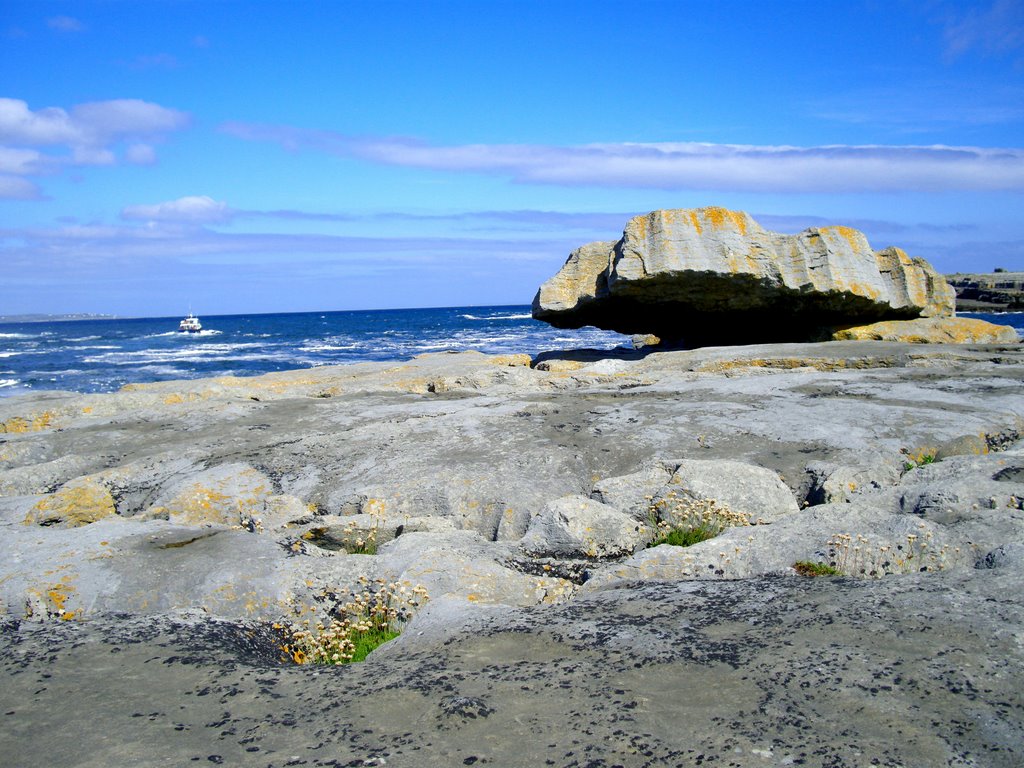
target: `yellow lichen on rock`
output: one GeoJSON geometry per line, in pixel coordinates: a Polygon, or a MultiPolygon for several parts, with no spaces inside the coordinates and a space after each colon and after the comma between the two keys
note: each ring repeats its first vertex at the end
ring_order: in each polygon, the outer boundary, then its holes
{"type": "Polygon", "coordinates": [[[521,354],[509,354],[492,356],[487,359],[487,363],[497,366],[518,367],[529,367],[532,360],[531,356],[522,352],[521,354]]]}
{"type": "Polygon", "coordinates": [[[852,251],[871,250],[867,242],[862,233],[857,230],[847,226],[840,225],[824,226],[819,229],[820,233],[835,234],[842,238],[849,246],[852,251]]]}
{"type": "Polygon", "coordinates": [[[1016,331],[1012,327],[999,325],[972,318],[960,318],[932,317],[901,321],[887,321],[839,330],[833,334],[833,340],[871,340],[913,343],[952,343],[956,344],[979,343],[983,344],[1000,343],[1014,343],[1019,341],[1016,331]]]}
{"type": "Polygon", "coordinates": [[[166,505],[170,516],[176,522],[187,525],[213,524],[234,525],[239,524],[241,505],[231,496],[199,483],[194,483],[183,490],[166,505]]]}
{"type": "MultiPolygon", "coordinates": [[[[741,235],[747,235],[747,228],[744,214],[716,206],[712,206],[699,209],[699,211],[711,224],[713,228],[718,229],[725,228],[730,221],[735,229],[739,231],[741,235]]],[[[701,231],[698,225],[697,232],[701,231]]]]}
{"type": "Polygon", "coordinates": [[[25,433],[35,431],[40,431],[55,426],[57,414],[50,410],[28,417],[13,417],[1,423],[0,424],[0,433],[25,433]]]}
{"type": "Polygon", "coordinates": [[[107,488],[95,479],[86,477],[70,481],[54,493],[47,495],[34,505],[23,523],[47,526],[56,525],[63,527],[79,527],[116,514],[114,500],[107,488]]]}

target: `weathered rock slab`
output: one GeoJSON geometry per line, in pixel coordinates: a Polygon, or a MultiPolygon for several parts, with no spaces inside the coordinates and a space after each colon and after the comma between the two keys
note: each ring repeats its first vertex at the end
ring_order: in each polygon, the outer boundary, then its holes
{"type": "Polygon", "coordinates": [[[619,241],[593,243],[574,250],[561,270],[541,286],[533,302],[533,316],[559,327],[573,328],[591,325],[628,334],[647,334],[692,347],[713,344],[744,344],[762,341],[803,341],[829,337],[826,329],[893,320],[954,315],[955,291],[927,262],[892,247],[874,252],[862,232],[843,226],[811,228],[793,236],[766,231],[745,213],[711,207],[688,210],[659,210],[629,220],[619,241]]]}
{"type": "Polygon", "coordinates": [[[978,319],[957,317],[930,317],[910,320],[883,321],[867,325],[842,329],[832,334],[835,340],[868,340],[912,343],[997,344],[1015,343],[1020,341],[1016,331],[1012,326],[999,325],[978,319]]]}

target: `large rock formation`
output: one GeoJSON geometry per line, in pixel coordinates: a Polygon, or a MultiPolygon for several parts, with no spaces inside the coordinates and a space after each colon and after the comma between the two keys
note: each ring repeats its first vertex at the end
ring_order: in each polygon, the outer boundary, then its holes
{"type": "Polygon", "coordinates": [[[745,213],[710,207],[691,210],[661,210],[630,219],[619,241],[590,243],[574,251],[560,271],[541,286],[533,304],[533,316],[558,327],[573,328],[591,325],[628,334],[648,333],[690,345],[827,339],[833,330],[889,320],[953,316],[956,296],[949,284],[925,261],[893,247],[874,252],[862,232],[843,226],[811,228],[793,236],[766,231],[745,213]]]}

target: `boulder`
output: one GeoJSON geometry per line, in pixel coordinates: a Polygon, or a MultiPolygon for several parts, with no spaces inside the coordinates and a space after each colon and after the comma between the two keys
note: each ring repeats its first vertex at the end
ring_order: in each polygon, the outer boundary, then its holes
{"type": "Polygon", "coordinates": [[[568,496],[549,503],[541,513],[534,518],[520,544],[524,551],[532,555],[571,557],[613,557],[631,553],[652,537],[653,530],[633,517],[607,505],[583,496],[568,496]]]}
{"type": "Polygon", "coordinates": [[[540,287],[533,303],[533,316],[557,327],[574,328],[591,325],[628,334],[656,334],[661,340],[694,346],[772,341],[800,341],[827,338],[832,329],[889,320],[953,316],[955,291],[924,259],[912,258],[897,247],[874,252],[862,232],[844,226],[813,227],[793,236],[766,231],[745,213],[710,207],[690,210],[660,210],[629,220],[619,241],[592,243],[573,251],[563,268],[540,287]]]}
{"type": "Polygon", "coordinates": [[[676,498],[681,497],[697,501],[713,501],[722,507],[745,516],[752,522],[763,521],[767,522],[798,511],[798,505],[792,492],[775,472],[761,467],[729,460],[683,460],[678,463],[674,473],[667,486],[667,493],[674,493],[676,498]]]}
{"type": "Polygon", "coordinates": [[[969,343],[996,344],[1015,343],[1020,340],[1014,327],[995,324],[978,319],[953,317],[929,317],[910,320],[883,321],[866,325],[842,329],[833,334],[834,340],[875,340],[912,343],[969,343]]]}
{"type": "Polygon", "coordinates": [[[231,463],[218,466],[198,472],[165,488],[145,514],[151,517],[162,517],[182,525],[222,525],[247,528],[253,530],[274,529],[310,513],[301,501],[292,496],[274,494],[272,482],[266,475],[247,465],[231,463]]]}

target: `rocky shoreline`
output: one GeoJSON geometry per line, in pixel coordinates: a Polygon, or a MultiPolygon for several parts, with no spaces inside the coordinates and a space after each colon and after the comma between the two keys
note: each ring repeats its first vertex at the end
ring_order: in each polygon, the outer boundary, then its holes
{"type": "Polygon", "coordinates": [[[669,351],[567,352],[540,356],[428,355],[400,364],[363,364],[276,374],[133,386],[111,396],[56,393],[0,400],[0,488],[3,714],[0,749],[16,766],[211,763],[247,765],[785,765],[1017,766],[1024,752],[1024,350],[1020,344],[946,345],[835,341],[669,351]],[[357,665],[327,668],[283,663],[271,623],[325,613],[329,594],[359,587],[362,578],[423,584],[431,598],[397,638],[357,665]],[[711,505],[749,521],[692,547],[649,546],[659,514],[711,505]],[[842,576],[806,579],[792,567],[802,561],[836,564],[842,576]],[[373,536],[376,554],[354,554],[354,542],[373,536]]]}

